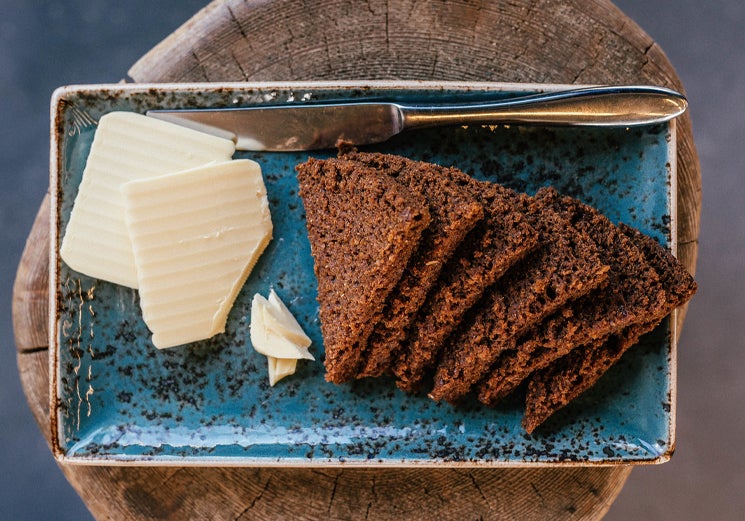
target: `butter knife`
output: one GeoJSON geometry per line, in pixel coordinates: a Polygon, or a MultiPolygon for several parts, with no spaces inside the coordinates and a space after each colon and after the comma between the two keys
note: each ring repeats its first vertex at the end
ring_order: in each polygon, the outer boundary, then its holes
{"type": "Polygon", "coordinates": [[[333,148],[340,139],[357,146],[385,141],[405,130],[447,125],[490,124],[564,125],[606,127],[628,127],[665,122],[682,114],[687,109],[687,100],[682,94],[665,88],[646,86],[601,86],[530,95],[498,101],[461,104],[437,104],[421,105],[381,102],[347,102],[320,104],[289,103],[285,105],[238,108],[188,109],[176,110],[149,110],[146,115],[235,140],[238,150],[263,151],[295,151],[333,148]]]}

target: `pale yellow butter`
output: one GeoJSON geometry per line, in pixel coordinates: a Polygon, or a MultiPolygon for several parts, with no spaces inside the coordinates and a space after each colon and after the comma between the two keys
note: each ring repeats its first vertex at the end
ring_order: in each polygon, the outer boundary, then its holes
{"type": "Polygon", "coordinates": [[[152,178],[128,182],[121,187],[124,198],[125,220],[133,248],[143,319],[153,333],[152,342],[158,348],[170,347],[208,338],[224,331],[228,313],[238,293],[272,236],[272,225],[266,192],[259,165],[251,160],[233,160],[152,178]]]}
{"type": "Polygon", "coordinates": [[[280,380],[295,373],[297,365],[297,359],[289,359],[275,358],[270,356],[267,357],[268,369],[268,373],[270,386],[274,386],[280,380]]]}
{"type": "Polygon", "coordinates": [[[138,287],[137,272],[131,243],[124,219],[124,202],[120,188],[127,182],[159,176],[211,163],[229,160],[235,151],[234,142],[135,113],[123,112],[112,112],[101,117],[91,148],[60,250],[61,257],[72,269],[89,276],[134,288],[138,287]]]}
{"type": "Polygon", "coordinates": [[[277,381],[295,372],[297,359],[304,359],[315,360],[308,349],[312,342],[290,311],[279,298],[272,288],[268,299],[259,294],[254,295],[251,307],[250,337],[252,345],[257,352],[267,356],[270,385],[274,385],[277,381]]]}
{"type": "Polygon", "coordinates": [[[271,289],[264,308],[264,318],[267,329],[274,334],[283,336],[295,344],[300,350],[303,358],[314,360],[313,356],[309,353],[307,348],[311,345],[311,341],[293,315],[278,296],[274,289],[271,289]]]}
{"type": "Polygon", "coordinates": [[[315,360],[308,350],[311,342],[291,313],[281,301],[272,289],[268,300],[259,294],[254,295],[251,308],[251,316],[250,333],[252,345],[256,351],[265,356],[284,359],[304,359],[315,360]]]}

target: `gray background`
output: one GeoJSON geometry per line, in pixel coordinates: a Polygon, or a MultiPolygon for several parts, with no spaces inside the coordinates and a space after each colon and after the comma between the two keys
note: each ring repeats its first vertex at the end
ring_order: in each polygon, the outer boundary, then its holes
{"type": "MultiPolygon", "coordinates": [[[[745,520],[745,451],[742,447],[745,430],[745,343],[738,329],[745,323],[743,308],[745,289],[745,214],[741,206],[745,185],[745,4],[740,0],[668,2],[663,0],[619,0],[615,3],[642,26],[664,49],[686,86],[703,173],[704,200],[697,279],[701,287],[690,308],[679,347],[678,439],[676,455],[664,466],[636,468],[606,519],[697,520],[702,519],[745,520]]],[[[86,509],[57,468],[24,401],[16,367],[10,308],[13,279],[24,243],[48,183],[48,102],[53,89],[61,84],[117,82],[136,60],[205,4],[198,0],[38,1],[0,0],[0,176],[0,240],[0,518],[21,520],[52,519],[63,521],[91,519],[86,509]]]]}

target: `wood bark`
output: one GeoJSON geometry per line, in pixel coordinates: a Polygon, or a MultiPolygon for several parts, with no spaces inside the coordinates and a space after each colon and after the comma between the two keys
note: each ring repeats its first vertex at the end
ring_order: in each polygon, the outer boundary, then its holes
{"type": "MultiPolygon", "coordinates": [[[[654,84],[685,90],[663,50],[634,23],[607,0],[502,0],[498,1],[334,0],[219,0],[212,2],[142,58],[129,70],[130,81],[151,82],[405,79],[593,84],[654,84]]],[[[522,469],[332,469],[86,467],[62,465],[63,471],[97,519],[526,519],[600,519],[609,508],[631,471],[626,466],[522,469]]],[[[47,329],[49,207],[47,198],[40,209],[18,269],[13,300],[13,314],[20,375],[30,407],[42,431],[50,437],[48,396],[47,329]]],[[[697,255],[701,191],[700,169],[688,114],[678,120],[678,218],[679,256],[693,274],[697,255]]]]}

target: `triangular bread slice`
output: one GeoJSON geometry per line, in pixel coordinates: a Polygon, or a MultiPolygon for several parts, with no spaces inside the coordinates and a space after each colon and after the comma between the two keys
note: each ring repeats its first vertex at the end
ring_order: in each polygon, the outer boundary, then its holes
{"type": "Polygon", "coordinates": [[[540,246],[537,250],[503,277],[489,292],[474,314],[450,340],[437,368],[430,397],[454,403],[463,398],[486,374],[502,352],[514,348],[516,338],[570,301],[582,297],[605,281],[609,267],[601,259],[596,245],[586,232],[577,229],[566,219],[553,210],[550,203],[540,195],[552,189],[542,188],[534,198],[523,194],[522,206],[531,224],[539,233],[540,246]]]}
{"type": "Polygon", "coordinates": [[[393,368],[398,387],[409,392],[416,391],[420,386],[427,371],[435,365],[444,342],[456,328],[471,307],[480,299],[481,295],[511,267],[522,259],[537,246],[538,236],[520,208],[519,202],[522,196],[511,190],[498,184],[476,180],[455,168],[441,169],[441,175],[467,188],[484,206],[486,217],[468,236],[443,271],[440,278],[409,328],[407,340],[393,368]]]}
{"type": "MultiPolygon", "coordinates": [[[[575,349],[552,365],[533,374],[529,380],[523,426],[530,434],[554,413],[565,406],[595,384],[606,371],[615,364],[628,349],[637,343],[640,336],[652,330],[671,312],[688,301],[698,289],[694,279],[677,259],[653,239],[626,225],[619,225],[621,230],[643,253],[647,262],[654,267],[665,291],[666,304],[655,312],[642,316],[639,323],[628,327],[622,333],[612,336],[605,341],[601,341],[575,349]]],[[[638,291],[647,291],[642,285],[638,291]]]]}
{"type": "Polygon", "coordinates": [[[354,162],[341,159],[311,160],[296,166],[307,222],[307,227],[318,285],[319,314],[325,349],[326,380],[339,383],[353,379],[358,372],[361,352],[375,323],[379,320],[388,295],[397,284],[430,219],[427,204],[421,196],[414,194],[390,177],[354,162]]]}
{"type": "Polygon", "coordinates": [[[646,315],[658,313],[665,303],[665,294],[655,269],[648,263],[640,250],[611,221],[594,209],[573,198],[562,196],[552,190],[541,193],[542,199],[580,230],[586,232],[596,243],[601,260],[611,267],[604,285],[565,307],[518,340],[516,348],[502,354],[478,388],[479,401],[492,406],[513,390],[534,371],[544,368],[576,347],[598,341],[637,322],[646,315]],[[645,291],[638,291],[639,284],[644,284],[645,291]]]}
{"type": "Polygon", "coordinates": [[[426,199],[431,217],[430,225],[424,230],[419,246],[412,256],[401,280],[390,296],[384,310],[382,319],[376,325],[367,344],[358,378],[379,376],[387,372],[405,336],[408,325],[424,301],[428,293],[437,280],[443,267],[466,236],[484,216],[484,209],[469,189],[445,174],[446,170],[430,163],[415,161],[394,155],[375,153],[362,153],[354,151],[342,155],[344,159],[353,161],[388,175],[413,192],[420,194],[426,199]]]}

